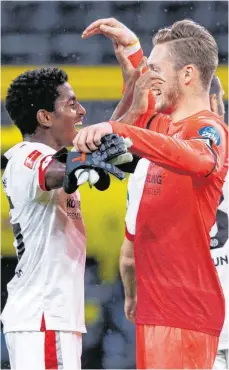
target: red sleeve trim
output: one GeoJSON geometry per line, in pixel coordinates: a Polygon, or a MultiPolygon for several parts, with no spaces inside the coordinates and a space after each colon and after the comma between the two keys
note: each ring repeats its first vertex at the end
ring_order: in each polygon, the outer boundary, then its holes
{"type": "Polygon", "coordinates": [[[48,191],[48,189],[46,189],[45,180],[45,175],[46,171],[49,166],[53,161],[54,160],[52,156],[53,155],[47,155],[41,160],[38,171],[39,181],[39,185],[42,191],[48,191]]]}
{"type": "Polygon", "coordinates": [[[133,242],[134,240],[134,235],[130,233],[129,232],[127,229],[127,227],[125,227],[125,236],[129,241],[133,242]]]}
{"type": "Polygon", "coordinates": [[[128,57],[128,59],[129,59],[131,63],[134,68],[137,68],[143,56],[143,52],[142,49],[139,49],[138,51],[128,57]]]}

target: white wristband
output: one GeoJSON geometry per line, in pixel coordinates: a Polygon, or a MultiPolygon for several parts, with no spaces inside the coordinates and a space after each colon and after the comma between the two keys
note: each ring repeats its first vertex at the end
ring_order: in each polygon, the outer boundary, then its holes
{"type": "Polygon", "coordinates": [[[127,57],[128,57],[134,54],[139,50],[141,49],[141,46],[138,38],[135,43],[124,48],[124,52],[127,57]]]}

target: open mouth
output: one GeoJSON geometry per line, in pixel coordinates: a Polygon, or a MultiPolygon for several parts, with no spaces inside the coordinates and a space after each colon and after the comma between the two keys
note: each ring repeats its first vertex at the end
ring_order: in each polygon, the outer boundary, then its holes
{"type": "Polygon", "coordinates": [[[83,124],[84,123],[80,120],[81,121],[77,121],[74,125],[74,129],[75,127],[76,129],[82,126],[83,124]]]}

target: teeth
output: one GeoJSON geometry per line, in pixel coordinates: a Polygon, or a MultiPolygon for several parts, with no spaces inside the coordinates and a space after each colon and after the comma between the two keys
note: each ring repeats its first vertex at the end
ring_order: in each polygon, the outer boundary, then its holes
{"type": "Polygon", "coordinates": [[[77,128],[81,126],[82,126],[82,121],[79,121],[73,125],[75,126],[73,127],[77,128]]]}
{"type": "Polygon", "coordinates": [[[161,95],[161,91],[157,89],[152,89],[152,92],[154,96],[158,96],[161,95]]]}

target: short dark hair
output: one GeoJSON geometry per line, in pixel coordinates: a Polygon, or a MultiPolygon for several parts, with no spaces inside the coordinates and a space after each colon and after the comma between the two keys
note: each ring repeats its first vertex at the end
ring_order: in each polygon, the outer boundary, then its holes
{"type": "Polygon", "coordinates": [[[55,102],[59,95],[57,89],[57,87],[68,81],[68,76],[63,70],[56,68],[43,68],[39,69],[26,71],[13,80],[8,90],[6,100],[6,108],[12,120],[22,133],[22,135],[35,133],[38,125],[37,116],[37,110],[44,109],[52,113],[55,109],[55,102]]]}
{"type": "Polygon", "coordinates": [[[210,95],[214,94],[218,95],[220,93],[221,87],[220,82],[217,76],[214,75],[211,81],[210,90],[210,95]]]}

